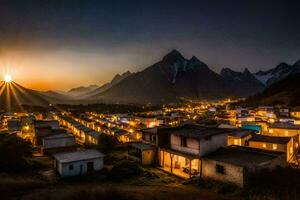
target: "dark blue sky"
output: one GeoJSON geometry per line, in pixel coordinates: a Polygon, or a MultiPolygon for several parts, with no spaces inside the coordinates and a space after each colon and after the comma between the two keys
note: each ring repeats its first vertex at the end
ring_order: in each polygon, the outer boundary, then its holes
{"type": "MultiPolygon", "coordinates": [[[[11,1],[0,1],[0,62],[13,66],[20,62],[24,67],[17,70],[20,74],[25,68],[40,69],[44,71],[48,70],[50,78],[61,71],[68,73],[72,72],[78,82],[71,80],[65,80],[65,88],[75,84],[102,83],[112,78],[113,74],[123,72],[127,70],[135,71],[140,70],[158,60],[166,53],[172,49],[177,48],[186,58],[194,55],[206,63],[214,70],[219,72],[222,67],[230,67],[236,70],[241,70],[246,66],[252,71],[271,68],[282,61],[293,63],[300,59],[300,3],[296,1],[270,1],[266,0],[256,1],[209,0],[205,1],[178,1],[174,0],[164,1],[111,1],[71,0],[61,1],[39,0],[33,1],[29,0],[11,1]]],[[[50,79],[48,85],[52,85],[50,79]]]]}

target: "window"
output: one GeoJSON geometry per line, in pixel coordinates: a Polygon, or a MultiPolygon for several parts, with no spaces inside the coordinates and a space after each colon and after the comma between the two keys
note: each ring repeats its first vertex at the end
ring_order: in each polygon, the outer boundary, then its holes
{"type": "Polygon", "coordinates": [[[290,147],[290,151],[289,149],[291,155],[292,153],[293,155],[293,147],[290,147]]]}
{"type": "Polygon", "coordinates": [[[277,144],[273,144],[273,150],[277,150],[277,144]]]}
{"type": "Polygon", "coordinates": [[[269,129],[269,133],[273,133],[273,130],[271,129],[269,129]]]}
{"type": "Polygon", "coordinates": [[[187,138],[182,136],[181,139],[181,146],[183,147],[187,147],[187,138]]]}
{"type": "Polygon", "coordinates": [[[289,135],[289,131],[286,130],[285,132],[285,136],[288,136],[289,135]]]}
{"type": "Polygon", "coordinates": [[[239,143],[238,139],[234,139],[234,145],[238,145],[239,143]]]}
{"type": "Polygon", "coordinates": [[[156,142],[156,135],[152,135],[152,141],[155,142],[156,142]]]}
{"type": "Polygon", "coordinates": [[[74,168],[73,164],[71,165],[69,165],[69,170],[73,170],[74,168]]]}
{"type": "Polygon", "coordinates": [[[216,165],[216,172],[220,174],[225,174],[225,170],[224,166],[217,164],[216,165]]]}
{"type": "Polygon", "coordinates": [[[266,143],[263,143],[262,146],[264,148],[266,148],[266,143]]]}

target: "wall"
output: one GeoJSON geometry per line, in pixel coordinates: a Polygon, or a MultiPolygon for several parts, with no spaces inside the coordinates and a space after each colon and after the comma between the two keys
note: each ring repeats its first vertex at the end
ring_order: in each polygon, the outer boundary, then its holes
{"type": "Polygon", "coordinates": [[[287,145],[281,144],[277,144],[277,149],[273,149],[273,143],[269,143],[257,141],[249,141],[249,147],[251,147],[261,149],[269,150],[271,151],[286,152],[287,147],[285,146],[287,145]],[[265,143],[265,147],[263,146],[265,143]]]}
{"type": "Polygon", "coordinates": [[[200,142],[200,156],[203,156],[214,151],[215,151],[221,147],[226,147],[227,145],[227,140],[228,134],[220,134],[222,135],[217,135],[213,136],[208,139],[202,139],[200,142]]]}
{"type": "Polygon", "coordinates": [[[103,163],[103,158],[98,158],[96,159],[87,160],[68,163],[58,163],[57,169],[61,176],[62,177],[78,176],[81,175],[80,172],[80,167],[82,164],[82,174],[88,173],[87,172],[87,163],[90,162],[94,162],[94,171],[98,171],[102,169],[104,164],[103,163]],[[72,165],[73,165],[73,170],[69,170],[69,166],[72,165]]]}
{"type": "Polygon", "coordinates": [[[187,138],[187,147],[182,147],[181,144],[181,138],[182,137],[171,134],[171,149],[177,150],[181,152],[184,152],[196,155],[199,155],[199,140],[192,138],[187,138]]]}
{"type": "Polygon", "coordinates": [[[206,159],[203,159],[202,164],[202,177],[205,178],[210,178],[218,181],[227,182],[233,183],[241,187],[245,186],[244,185],[244,171],[242,167],[237,166],[220,162],[215,161],[206,159]],[[225,172],[225,174],[221,174],[216,172],[216,164],[218,164],[224,166],[225,172]]]}
{"type": "Polygon", "coordinates": [[[150,149],[148,150],[146,150],[142,151],[142,165],[150,165],[154,164],[156,154],[156,150],[152,149],[152,150],[150,149]]]}
{"type": "Polygon", "coordinates": [[[49,139],[45,138],[43,140],[43,148],[48,148],[65,147],[72,146],[76,145],[75,138],[73,137],[67,137],[63,138],[53,138],[49,139]]]}
{"type": "Polygon", "coordinates": [[[294,129],[284,129],[274,128],[270,128],[268,129],[268,133],[267,135],[275,136],[288,137],[298,136],[299,138],[300,130],[294,129]]]}

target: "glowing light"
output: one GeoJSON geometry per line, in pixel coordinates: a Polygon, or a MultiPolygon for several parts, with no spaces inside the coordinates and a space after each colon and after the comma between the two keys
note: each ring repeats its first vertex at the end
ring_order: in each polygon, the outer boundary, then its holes
{"type": "Polygon", "coordinates": [[[4,76],[4,79],[6,83],[10,83],[12,80],[12,79],[11,75],[8,74],[4,76]]]}

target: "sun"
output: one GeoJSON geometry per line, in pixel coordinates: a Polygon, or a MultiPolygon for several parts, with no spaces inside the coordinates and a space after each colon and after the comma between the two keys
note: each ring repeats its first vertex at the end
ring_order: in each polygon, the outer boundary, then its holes
{"type": "Polygon", "coordinates": [[[4,79],[6,83],[10,83],[12,80],[12,79],[11,75],[7,74],[4,76],[4,79]]]}

